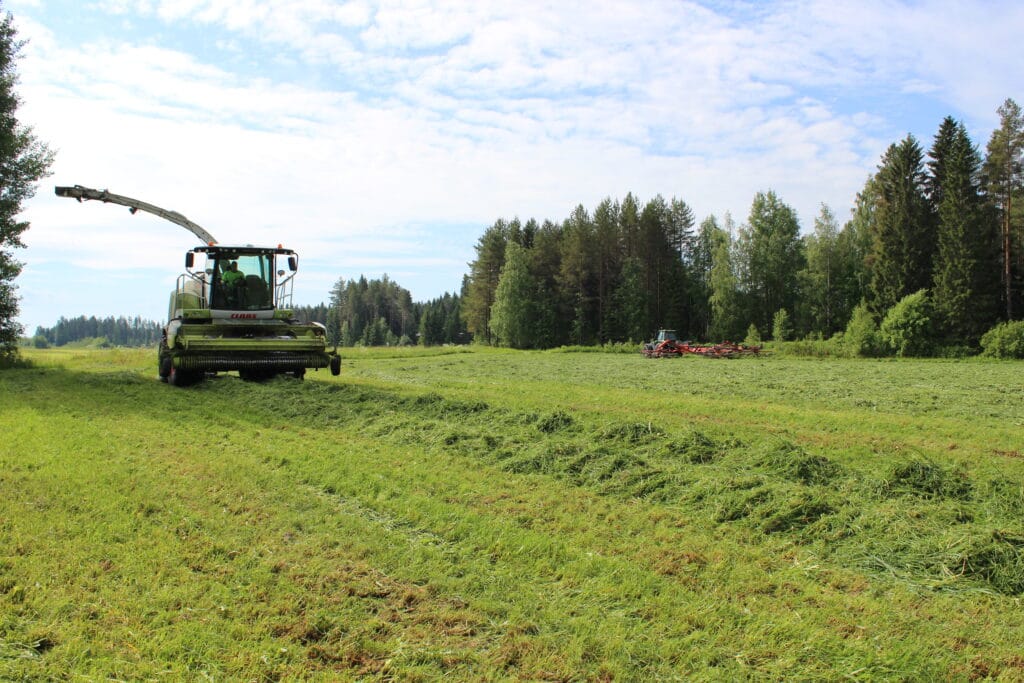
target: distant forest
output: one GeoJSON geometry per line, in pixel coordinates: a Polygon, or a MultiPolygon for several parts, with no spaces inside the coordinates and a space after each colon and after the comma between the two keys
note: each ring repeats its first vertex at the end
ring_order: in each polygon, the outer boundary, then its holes
{"type": "Polygon", "coordinates": [[[295,308],[296,317],[306,321],[323,323],[326,327],[330,344],[341,346],[372,346],[464,344],[472,341],[461,312],[461,296],[447,293],[440,297],[423,303],[413,303],[410,292],[385,275],[380,279],[367,280],[364,276],[352,280],[338,279],[329,294],[328,303],[315,306],[300,306],[295,308]]]}
{"type": "MultiPolygon", "coordinates": [[[[308,322],[319,322],[327,326],[330,345],[357,346],[410,345],[416,343],[431,345],[468,343],[471,339],[460,316],[460,296],[449,294],[424,303],[413,303],[409,291],[400,287],[386,276],[379,280],[368,280],[364,277],[351,281],[339,280],[332,290],[329,304],[294,307],[295,318],[308,322]]],[[[139,318],[79,316],[71,319],[61,317],[53,327],[37,327],[30,343],[39,348],[64,345],[87,340],[101,345],[126,346],[155,346],[161,339],[163,323],[139,318]]]]}
{"type": "Polygon", "coordinates": [[[841,226],[828,206],[823,205],[811,231],[802,236],[796,212],[771,190],[756,194],[745,222],[737,225],[730,216],[705,218],[698,226],[686,201],[658,196],[642,204],[632,193],[621,200],[606,199],[591,211],[580,205],[562,223],[498,219],[480,238],[462,294],[462,313],[469,332],[485,343],[524,348],[645,340],[659,327],[677,329],[679,336],[698,340],[827,339],[851,332],[866,352],[923,355],[941,348],[977,348],[987,330],[1001,322],[1021,318],[1024,271],[1024,201],[1022,164],[1024,117],[1013,99],[999,107],[1001,126],[992,135],[983,158],[962,124],[949,117],[942,121],[927,155],[912,134],[890,146],[858,195],[851,218],[841,226]]]}
{"type": "Polygon", "coordinates": [[[37,327],[32,340],[34,346],[42,348],[49,346],[58,346],[89,339],[116,346],[155,346],[161,338],[163,325],[157,322],[140,318],[113,317],[101,318],[80,316],[72,319],[61,317],[55,325],[49,328],[37,327]]]}
{"type": "MultiPolygon", "coordinates": [[[[843,225],[824,203],[810,232],[803,234],[795,211],[772,190],[756,193],[745,221],[737,224],[731,215],[705,217],[699,224],[685,200],[658,196],[643,203],[630,193],[620,200],[605,199],[590,211],[581,205],[560,222],[499,218],[479,239],[460,292],[418,304],[391,278],[337,280],[326,304],[296,307],[297,318],[326,324],[331,343],[341,346],[481,343],[522,348],[637,342],[651,338],[658,328],[674,328],[681,338],[697,340],[831,340],[855,354],[927,355],[946,349],[976,350],[993,327],[1022,318],[1024,302],[1024,114],[1010,98],[998,110],[1001,126],[992,133],[983,156],[960,121],[944,118],[927,153],[912,135],[890,145],[859,193],[851,217],[843,225]]],[[[54,328],[38,329],[35,337],[55,346],[84,337],[105,337],[113,344],[152,344],[159,340],[159,324],[133,319],[61,319],[54,328]]],[[[1024,323],[1012,323],[1019,345],[1024,356],[1024,323]]]]}

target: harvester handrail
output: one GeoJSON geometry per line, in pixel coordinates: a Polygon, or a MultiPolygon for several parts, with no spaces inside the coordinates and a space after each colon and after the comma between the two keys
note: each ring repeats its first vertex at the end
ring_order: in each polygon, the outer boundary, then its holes
{"type": "Polygon", "coordinates": [[[98,190],[78,185],[72,186],[55,186],[55,195],[62,197],[73,198],[80,202],[84,200],[96,200],[106,203],[118,204],[128,207],[132,215],[140,210],[153,214],[187,229],[207,245],[217,244],[217,240],[201,226],[195,223],[176,211],[168,210],[143,201],[112,193],[106,190],[98,190]]]}

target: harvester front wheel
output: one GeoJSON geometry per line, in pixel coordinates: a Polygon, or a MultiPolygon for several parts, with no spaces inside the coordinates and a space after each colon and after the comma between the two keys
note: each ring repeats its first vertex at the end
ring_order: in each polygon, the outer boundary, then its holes
{"type": "Polygon", "coordinates": [[[165,353],[163,344],[161,344],[161,348],[158,359],[158,373],[159,377],[162,382],[167,382],[172,370],[172,358],[169,352],[165,353]]]}
{"type": "Polygon", "coordinates": [[[341,357],[337,355],[331,357],[330,362],[330,371],[333,376],[339,376],[341,369],[341,357]]]}
{"type": "Polygon", "coordinates": [[[181,370],[172,366],[167,377],[167,381],[170,385],[180,387],[186,387],[196,383],[200,377],[197,373],[181,370]]]}

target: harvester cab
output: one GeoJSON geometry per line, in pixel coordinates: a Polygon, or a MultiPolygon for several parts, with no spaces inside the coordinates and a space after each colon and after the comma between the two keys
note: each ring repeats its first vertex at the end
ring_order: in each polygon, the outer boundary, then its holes
{"type": "Polygon", "coordinates": [[[298,258],[294,251],[280,247],[276,248],[207,246],[194,248],[186,253],[186,272],[181,275],[171,299],[170,319],[189,316],[190,309],[209,309],[213,319],[272,319],[278,310],[291,312],[293,279],[297,268],[298,258]]]}
{"type": "Polygon", "coordinates": [[[158,372],[161,379],[175,385],[189,385],[217,371],[237,371],[242,378],[258,380],[285,373],[302,379],[307,368],[329,368],[333,375],[340,374],[340,357],[335,350],[327,351],[326,328],[318,323],[304,323],[295,319],[292,304],[294,278],[298,267],[298,254],[282,247],[230,246],[220,245],[208,231],[180,214],[128,197],[76,185],[55,188],[56,195],[79,200],[94,200],[127,206],[132,214],[140,210],[156,215],[187,229],[205,244],[188,250],[185,257],[185,272],[179,276],[170,298],[168,318],[158,352],[158,372]]]}

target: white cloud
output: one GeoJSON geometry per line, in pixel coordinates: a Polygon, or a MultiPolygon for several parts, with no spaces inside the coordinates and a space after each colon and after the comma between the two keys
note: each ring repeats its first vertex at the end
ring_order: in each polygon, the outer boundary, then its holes
{"type": "MultiPolygon", "coordinates": [[[[53,181],[96,185],[177,209],[227,241],[286,243],[303,252],[309,302],[326,296],[311,287],[362,267],[431,274],[433,286],[413,294],[423,299],[457,287],[472,252],[473,236],[456,252],[402,228],[408,225],[487,225],[499,216],[562,220],[578,202],[590,209],[605,196],[679,196],[702,216],[729,211],[743,221],[755,192],[771,188],[798,210],[807,229],[824,200],[841,220],[887,144],[906,131],[911,122],[892,119],[874,103],[902,97],[926,98],[966,118],[991,122],[995,107],[1021,85],[1021,56],[1000,50],[998,78],[981,46],[1005,38],[1024,22],[1021,9],[1007,3],[988,13],[955,4],[789,2],[731,16],[693,2],[474,3],[203,0],[101,0],[88,11],[122,17],[133,32],[112,24],[104,38],[78,39],[40,9],[16,18],[20,34],[31,39],[21,66],[25,118],[59,151],[53,181]],[[223,62],[187,46],[196,31],[223,53],[223,62]],[[160,24],[162,31],[135,33],[147,22],[160,24]],[[273,68],[246,71],[246,62],[273,68]]],[[[154,270],[174,264],[192,239],[176,228],[140,220],[119,209],[57,201],[48,185],[30,205],[29,264],[71,258],[60,246],[72,245],[80,262],[114,269],[119,261],[143,262],[154,270]]],[[[43,290],[26,285],[24,309],[35,308],[43,290]]],[[[919,138],[937,128],[939,119],[924,122],[919,138]]]]}

